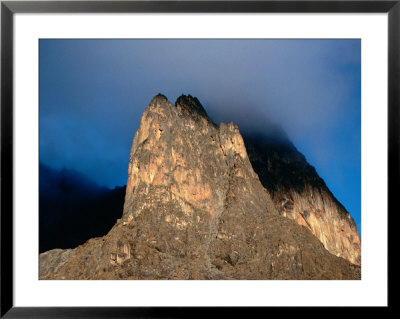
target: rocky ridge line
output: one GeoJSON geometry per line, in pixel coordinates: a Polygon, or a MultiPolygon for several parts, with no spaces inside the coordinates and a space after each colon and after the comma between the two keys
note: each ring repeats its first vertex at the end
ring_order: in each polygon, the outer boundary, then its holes
{"type": "Polygon", "coordinates": [[[336,256],[342,257],[357,265],[361,265],[361,240],[355,222],[349,213],[330,191],[323,180],[312,166],[308,164],[305,158],[283,134],[283,139],[273,139],[263,136],[245,136],[244,139],[250,160],[263,185],[270,193],[277,209],[282,216],[295,220],[299,224],[308,228],[323,244],[326,249],[336,256]]]}

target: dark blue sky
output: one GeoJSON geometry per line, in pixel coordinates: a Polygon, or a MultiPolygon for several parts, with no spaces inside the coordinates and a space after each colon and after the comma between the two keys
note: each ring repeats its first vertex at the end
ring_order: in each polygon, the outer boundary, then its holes
{"type": "Polygon", "coordinates": [[[197,97],[215,123],[232,121],[239,125],[241,131],[264,130],[268,119],[281,124],[297,148],[316,169],[333,193],[352,215],[360,231],[361,213],[361,40],[40,40],[40,160],[54,169],[69,168],[82,172],[99,184],[110,187],[126,184],[130,147],[143,111],[155,94],[162,93],[173,103],[180,94],[190,94],[197,97]]]}

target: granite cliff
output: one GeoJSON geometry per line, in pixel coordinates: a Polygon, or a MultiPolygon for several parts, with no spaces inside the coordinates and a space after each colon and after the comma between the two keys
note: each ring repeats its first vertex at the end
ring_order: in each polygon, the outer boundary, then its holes
{"type": "Polygon", "coordinates": [[[278,212],[283,216],[294,220],[299,224],[308,228],[323,244],[325,248],[333,254],[344,258],[357,265],[361,265],[361,242],[356,225],[352,217],[344,207],[334,196],[312,166],[308,164],[305,158],[288,139],[284,132],[277,128],[276,136],[249,135],[244,139],[251,163],[261,182],[271,195],[278,212]]]}
{"type": "Polygon", "coordinates": [[[283,217],[268,190],[262,185],[250,162],[245,144],[237,126],[232,123],[216,125],[208,116],[198,100],[190,96],[181,96],[173,106],[163,95],[156,95],[142,114],[140,126],[134,137],[130,157],[124,207],[122,215],[106,236],[92,239],[74,249],[68,250],[52,250],[40,255],[40,279],[360,279],[360,267],[330,253],[316,236],[306,227],[289,218],[283,217]]]}

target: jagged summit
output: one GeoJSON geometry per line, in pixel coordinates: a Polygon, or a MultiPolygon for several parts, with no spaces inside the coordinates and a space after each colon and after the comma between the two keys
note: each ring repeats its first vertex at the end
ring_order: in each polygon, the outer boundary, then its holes
{"type": "Polygon", "coordinates": [[[154,96],[149,105],[149,107],[155,105],[174,105],[178,111],[180,115],[187,118],[191,118],[197,121],[201,121],[202,118],[206,119],[206,121],[215,125],[209,117],[206,111],[200,102],[197,98],[190,95],[185,95],[183,94],[177,98],[175,104],[172,104],[165,95],[160,93],[154,96]]]}
{"type": "Polygon", "coordinates": [[[157,95],[145,110],[132,144],[123,214],[106,236],[92,239],[67,254],[57,251],[41,254],[41,279],[360,279],[360,267],[353,265],[346,260],[330,254],[309,230],[290,219],[280,215],[268,192],[262,185],[249,160],[243,139],[237,126],[231,123],[215,126],[204,116],[205,112],[198,100],[189,96],[179,97],[175,107],[163,96],[157,95]],[[48,263],[53,253],[59,264],[48,263]]]}
{"type": "Polygon", "coordinates": [[[201,120],[201,118],[205,118],[208,122],[212,122],[204,108],[200,102],[196,97],[192,97],[191,95],[183,95],[183,94],[176,100],[175,105],[181,113],[187,116],[193,117],[194,119],[201,120]]]}
{"type": "Polygon", "coordinates": [[[176,106],[181,106],[187,108],[185,109],[190,109],[204,116],[208,116],[204,108],[200,102],[196,97],[192,97],[191,95],[185,95],[183,94],[179,97],[178,97],[175,103],[176,106]]]}
{"type": "Polygon", "coordinates": [[[152,104],[156,104],[157,102],[168,101],[168,98],[164,95],[160,93],[159,93],[153,97],[149,104],[151,105],[152,104]]]}

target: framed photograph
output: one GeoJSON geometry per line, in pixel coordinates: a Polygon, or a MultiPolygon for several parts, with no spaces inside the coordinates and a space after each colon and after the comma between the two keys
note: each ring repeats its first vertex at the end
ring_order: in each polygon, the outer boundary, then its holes
{"type": "Polygon", "coordinates": [[[389,307],[388,238],[389,212],[393,210],[399,179],[399,35],[400,3],[391,1],[1,1],[1,317],[147,317],[185,317],[195,306],[197,311],[236,311],[235,307],[265,307],[303,307],[389,307]]]}

